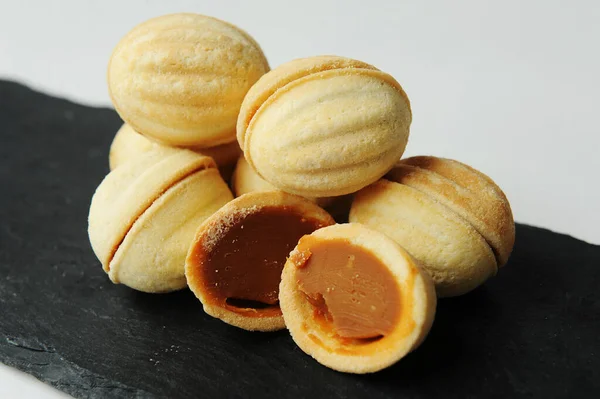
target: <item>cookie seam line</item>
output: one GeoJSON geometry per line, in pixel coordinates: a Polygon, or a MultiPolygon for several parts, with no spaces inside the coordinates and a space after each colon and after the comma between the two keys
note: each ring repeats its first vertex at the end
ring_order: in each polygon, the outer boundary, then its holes
{"type": "MultiPolygon", "coordinates": [[[[250,147],[251,133],[250,128],[259,113],[264,109],[265,105],[273,102],[275,98],[283,93],[288,91],[293,87],[311,79],[314,78],[314,75],[321,74],[333,75],[335,72],[346,71],[356,75],[364,74],[373,76],[378,75],[384,81],[400,93],[407,103],[412,122],[412,111],[409,99],[399,83],[387,73],[377,69],[373,69],[350,67],[336,68],[316,71],[293,80],[279,87],[264,100],[248,120],[248,123],[245,129],[243,148],[245,149],[244,153],[249,164],[256,170],[250,155],[250,147]]],[[[264,177],[257,171],[256,171],[259,176],[264,179],[264,177]]]]}
{"type": "MultiPolygon", "coordinates": [[[[402,165],[414,168],[434,175],[438,178],[442,180],[447,181],[454,185],[466,190],[469,194],[476,194],[476,192],[470,188],[455,181],[434,171],[427,169],[417,165],[406,164],[402,164],[402,165]]],[[[440,204],[445,206],[473,227],[482,237],[491,249],[493,254],[496,261],[496,274],[501,267],[500,264],[500,259],[499,251],[497,251],[489,240],[481,233],[479,231],[476,226],[464,217],[457,212],[453,211],[450,207],[440,202],[440,204]]],[[[423,191],[413,186],[409,186],[421,192],[429,197],[434,198],[427,194],[423,191]]],[[[497,194],[497,189],[492,186],[494,193],[497,194]]],[[[483,179],[486,184],[490,185],[486,179],[483,179]]],[[[442,158],[449,161],[457,162],[450,159],[442,158]]],[[[473,172],[470,169],[469,172],[473,172]]]]}
{"type": "Polygon", "coordinates": [[[112,249],[107,261],[106,271],[111,272],[111,264],[116,254],[128,235],[132,228],[154,204],[160,198],[169,190],[188,178],[197,173],[214,168],[215,167],[214,162],[203,163],[198,165],[192,170],[184,174],[179,178],[172,181],[168,186],[163,189],[158,191],[154,197],[144,209],[142,209],[129,225],[122,237],[112,249]]]}
{"type": "MultiPolygon", "coordinates": [[[[450,212],[474,231],[477,235],[481,237],[486,245],[490,250],[493,255],[495,266],[495,274],[497,274],[499,269],[498,258],[494,249],[488,241],[478,230],[473,224],[461,215],[445,204],[436,199],[436,198],[417,188],[412,186],[388,179],[384,177],[383,179],[395,184],[399,184],[413,189],[417,191],[444,208],[450,212]]],[[[441,174],[440,177],[445,178],[441,174]]],[[[420,169],[422,168],[416,167],[420,169]]]]}

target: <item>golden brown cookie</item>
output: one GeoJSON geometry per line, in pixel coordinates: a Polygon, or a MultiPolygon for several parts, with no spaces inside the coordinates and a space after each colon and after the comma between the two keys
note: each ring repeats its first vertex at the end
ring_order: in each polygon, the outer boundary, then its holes
{"type": "MultiPolygon", "coordinates": [[[[165,146],[142,135],[136,132],[128,124],[124,124],[117,133],[111,145],[109,156],[109,164],[111,170],[149,151],[160,148],[166,156],[171,152],[183,150],[182,148],[172,147],[165,146]]],[[[188,149],[202,155],[208,156],[214,159],[224,179],[229,180],[241,151],[237,141],[208,148],[202,148],[190,147],[188,149]]]]}
{"type": "Polygon", "coordinates": [[[440,158],[416,157],[404,160],[383,179],[365,188],[356,194],[350,213],[349,221],[364,224],[388,235],[401,245],[420,261],[433,278],[439,296],[443,297],[460,295],[469,292],[497,273],[497,267],[507,260],[514,242],[514,223],[508,202],[500,190],[490,179],[458,162],[440,158]],[[485,240],[490,237],[497,245],[485,240]],[[431,164],[431,170],[425,168],[431,164]]]}
{"type": "Polygon", "coordinates": [[[436,303],[435,289],[430,277],[407,252],[391,239],[384,235],[359,224],[340,224],[320,229],[302,238],[291,254],[283,270],[279,298],[285,322],[294,340],[302,350],[327,367],[340,371],[354,373],[366,373],[378,371],[393,364],[417,347],[425,338],[433,322],[436,303]]]}
{"type": "Polygon", "coordinates": [[[184,264],[189,245],[199,224],[234,197],[221,177],[212,158],[184,150],[166,155],[159,149],[143,154],[109,173],[96,190],[90,207],[88,231],[93,250],[112,281],[145,292],[166,292],[185,288],[184,264]]]}
{"type": "Polygon", "coordinates": [[[297,243],[299,238],[317,229],[335,223],[330,215],[313,203],[301,197],[278,191],[248,193],[230,202],[203,223],[197,232],[187,256],[185,271],[189,287],[200,301],[208,314],[234,326],[249,330],[270,331],[285,328],[279,305],[278,296],[281,271],[289,253],[297,243]]]}
{"type": "MultiPolygon", "coordinates": [[[[234,194],[236,197],[247,193],[261,191],[274,191],[278,190],[277,188],[260,177],[250,166],[243,156],[241,156],[238,161],[232,177],[232,186],[234,194]]],[[[307,198],[320,206],[325,207],[333,202],[334,198],[332,197],[324,197],[322,198],[307,198]]]]}
{"type": "Polygon", "coordinates": [[[260,177],[250,166],[244,157],[240,155],[233,173],[231,182],[234,195],[238,197],[244,194],[252,192],[269,191],[277,191],[277,188],[260,177]]]}
{"type": "Polygon", "coordinates": [[[107,76],[110,96],[117,111],[123,119],[138,132],[168,145],[210,147],[234,141],[236,133],[235,126],[241,103],[247,91],[269,68],[267,61],[258,44],[244,31],[226,22],[199,14],[179,13],[151,19],[135,27],[116,46],[109,63],[107,76]]]}
{"type": "Polygon", "coordinates": [[[427,194],[449,208],[467,221],[483,236],[494,252],[499,267],[504,266],[507,262],[515,242],[515,225],[510,205],[505,195],[491,178],[469,166],[454,160],[429,156],[417,156],[402,160],[388,175],[387,179],[415,188],[427,194]]]}
{"type": "Polygon", "coordinates": [[[375,181],[389,171],[402,155],[408,139],[411,116],[409,100],[399,84],[393,77],[363,62],[335,56],[323,56],[292,61],[277,68],[263,76],[249,91],[243,102],[237,124],[237,137],[248,163],[262,178],[281,190],[307,197],[320,197],[337,196],[351,193],[375,181]]]}

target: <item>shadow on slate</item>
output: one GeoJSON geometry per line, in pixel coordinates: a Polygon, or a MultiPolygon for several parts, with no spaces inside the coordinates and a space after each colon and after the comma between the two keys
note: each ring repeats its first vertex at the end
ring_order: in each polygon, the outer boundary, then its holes
{"type": "Polygon", "coordinates": [[[275,333],[249,333],[227,325],[204,314],[201,305],[188,290],[166,295],[149,295],[111,284],[89,246],[87,234],[87,214],[92,193],[108,171],[107,156],[111,140],[121,123],[114,110],[86,107],[38,93],[16,83],[0,80],[0,306],[0,361],[27,372],[73,396],[89,398],[156,397],[182,398],[215,397],[440,398],[511,397],[600,397],[600,248],[567,236],[524,225],[517,225],[517,244],[509,264],[482,288],[460,298],[440,300],[432,332],[422,346],[393,367],[376,374],[361,376],[338,373],[320,365],[298,349],[286,331],[275,333]]]}

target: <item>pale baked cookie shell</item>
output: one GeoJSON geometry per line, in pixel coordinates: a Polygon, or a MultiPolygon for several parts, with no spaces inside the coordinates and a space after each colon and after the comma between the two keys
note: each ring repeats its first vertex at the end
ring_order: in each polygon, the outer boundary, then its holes
{"type": "Polygon", "coordinates": [[[344,57],[329,55],[324,55],[293,60],[279,66],[275,69],[265,74],[250,88],[243,101],[237,123],[237,139],[241,147],[244,148],[246,130],[250,121],[256,112],[267,99],[278,90],[288,84],[300,78],[316,73],[334,69],[358,68],[378,70],[374,66],[360,61],[344,57]]]}
{"type": "Polygon", "coordinates": [[[107,76],[110,96],[117,111],[123,119],[137,131],[169,145],[209,147],[235,141],[235,125],[241,104],[247,91],[269,68],[266,58],[258,45],[247,33],[232,25],[214,18],[196,14],[181,13],[162,16],[147,21],[137,26],[118,43],[109,62],[107,76]]]}
{"type": "Polygon", "coordinates": [[[293,339],[303,351],[313,357],[320,363],[335,370],[351,373],[369,373],[378,371],[395,363],[415,348],[423,341],[430,329],[435,315],[436,297],[434,286],[429,276],[409,254],[385,235],[358,224],[339,224],[317,230],[311,235],[323,239],[344,239],[369,250],[385,264],[397,281],[402,298],[402,303],[410,302],[409,312],[401,312],[397,326],[391,334],[352,353],[335,351],[335,347],[339,345],[334,338],[321,333],[310,322],[315,311],[298,287],[294,275],[295,264],[289,259],[284,268],[280,288],[280,305],[288,328],[293,339]],[[316,343],[311,334],[318,338],[316,343]]]}
{"type": "Polygon", "coordinates": [[[260,191],[277,191],[278,189],[274,186],[260,177],[251,167],[242,155],[238,160],[232,178],[232,187],[235,195],[238,197],[244,194],[260,191]]]}
{"type": "Polygon", "coordinates": [[[156,143],[134,131],[129,125],[125,123],[121,127],[117,132],[111,144],[109,155],[109,166],[111,171],[123,164],[137,157],[142,154],[151,151],[161,144],[156,143]]]}
{"type": "Polygon", "coordinates": [[[382,179],[356,193],[351,209],[349,218],[350,222],[361,223],[385,234],[392,238],[416,258],[431,275],[435,283],[438,296],[445,297],[461,295],[476,288],[497,272],[496,261],[492,250],[475,228],[455,213],[427,195],[409,186],[382,179]]]}
{"type": "Polygon", "coordinates": [[[189,151],[170,153],[166,157],[162,150],[155,150],[140,157],[134,162],[128,163],[108,174],[98,187],[92,199],[88,220],[89,224],[88,231],[93,250],[107,271],[108,265],[118,247],[133,224],[142,213],[171,186],[198,170],[217,167],[210,157],[201,156],[189,151]]]}
{"type": "Polygon", "coordinates": [[[486,175],[469,166],[454,160],[427,156],[418,156],[402,160],[388,175],[388,179],[413,187],[427,194],[451,209],[475,227],[493,249],[499,267],[505,265],[513,248],[515,239],[515,226],[510,204],[501,189],[486,175]]]}
{"type": "Polygon", "coordinates": [[[160,149],[155,149],[123,165],[107,175],[94,194],[90,208],[88,231],[93,250],[113,282],[121,283],[138,290],[148,292],[165,292],[183,288],[185,284],[184,273],[184,263],[189,245],[199,224],[221,206],[233,198],[226,184],[220,176],[212,159],[186,150],[165,153],[160,149]]]}
{"type": "Polygon", "coordinates": [[[184,272],[185,260],[189,246],[199,225],[222,206],[234,198],[215,168],[209,168],[195,173],[168,189],[133,225],[117,251],[110,265],[109,276],[114,283],[122,283],[137,290],[151,293],[166,292],[182,289],[187,285],[184,272]]]}
{"type": "MultiPolygon", "coordinates": [[[[247,193],[261,191],[281,191],[260,177],[251,167],[243,156],[241,156],[238,161],[232,177],[232,186],[235,196],[238,197],[247,193]]],[[[320,198],[306,198],[322,207],[325,207],[334,202],[336,198],[330,197],[324,197],[320,198]]]]}
{"type": "MultiPolygon", "coordinates": [[[[169,147],[152,140],[138,133],[128,124],[124,124],[117,133],[111,145],[109,156],[109,164],[111,170],[132,160],[147,152],[152,151],[160,148],[166,156],[177,151],[182,151],[184,148],[173,147],[169,147]]],[[[242,151],[236,141],[212,147],[204,148],[191,147],[187,149],[195,152],[200,155],[208,156],[214,159],[224,179],[228,180],[232,173],[235,165],[242,151]]]]}
{"type": "Polygon", "coordinates": [[[411,114],[409,102],[398,83],[390,76],[377,70],[350,68],[315,73],[293,81],[277,91],[267,99],[257,111],[246,130],[244,152],[247,161],[262,178],[284,191],[308,197],[322,197],[349,194],[375,181],[388,172],[403,154],[408,139],[411,114]]]}

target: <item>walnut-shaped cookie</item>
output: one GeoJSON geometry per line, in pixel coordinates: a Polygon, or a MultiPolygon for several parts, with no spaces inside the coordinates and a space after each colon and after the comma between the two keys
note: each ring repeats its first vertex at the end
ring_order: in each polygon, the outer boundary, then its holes
{"type": "MultiPolygon", "coordinates": [[[[132,127],[125,123],[118,131],[114,138],[110,148],[109,159],[109,165],[111,170],[135,158],[144,153],[157,149],[162,149],[165,155],[175,151],[182,150],[181,148],[165,146],[138,133],[132,127]]],[[[241,151],[236,140],[232,142],[212,147],[204,148],[189,147],[188,149],[202,155],[210,156],[216,163],[223,178],[227,181],[230,179],[241,151]]]]}
{"type": "Polygon", "coordinates": [[[515,236],[514,222],[509,203],[501,189],[488,177],[482,173],[462,163],[448,159],[422,156],[404,159],[384,178],[357,193],[352,205],[349,220],[367,225],[390,236],[417,258],[433,277],[439,297],[456,296],[469,292],[497,273],[498,268],[506,263],[514,244],[515,236]]]}
{"type": "Polygon", "coordinates": [[[286,325],[295,341],[301,349],[322,364],[335,370],[353,373],[366,373],[378,371],[396,362],[419,345],[428,333],[434,318],[436,303],[435,289],[430,277],[409,254],[390,238],[378,232],[359,224],[340,224],[320,229],[302,238],[291,254],[283,270],[279,299],[286,325]]]}
{"type": "Polygon", "coordinates": [[[109,61],[107,77],[110,96],[117,111],[124,121],[138,132],[168,145],[210,147],[234,141],[236,135],[235,126],[241,103],[247,91],[270,68],[260,47],[250,35],[233,25],[215,18],[189,13],[180,13],[153,18],[135,27],[118,43],[109,61]]]}
{"type": "Polygon", "coordinates": [[[192,243],[187,257],[185,271],[189,287],[200,301],[208,314],[235,326],[248,330],[271,331],[285,328],[278,297],[281,272],[289,254],[301,237],[319,228],[333,224],[334,220],[328,213],[312,202],[298,196],[279,191],[248,193],[230,202],[209,218],[201,225],[192,243]]]}
{"type": "Polygon", "coordinates": [[[107,274],[114,283],[121,283],[140,291],[155,293],[174,291],[185,287],[184,263],[189,246],[199,225],[233,197],[228,187],[221,177],[213,160],[190,151],[169,152],[167,156],[159,149],[144,154],[114,170],[105,177],[94,194],[90,207],[88,232],[92,247],[107,274]]]}
{"type": "Polygon", "coordinates": [[[250,89],[243,102],[237,124],[237,138],[248,162],[260,177],[281,190],[307,197],[320,197],[337,196],[352,193],[382,177],[400,159],[407,143],[412,116],[408,98],[397,81],[391,76],[363,62],[337,56],[322,56],[291,61],[267,73],[250,89]]]}

